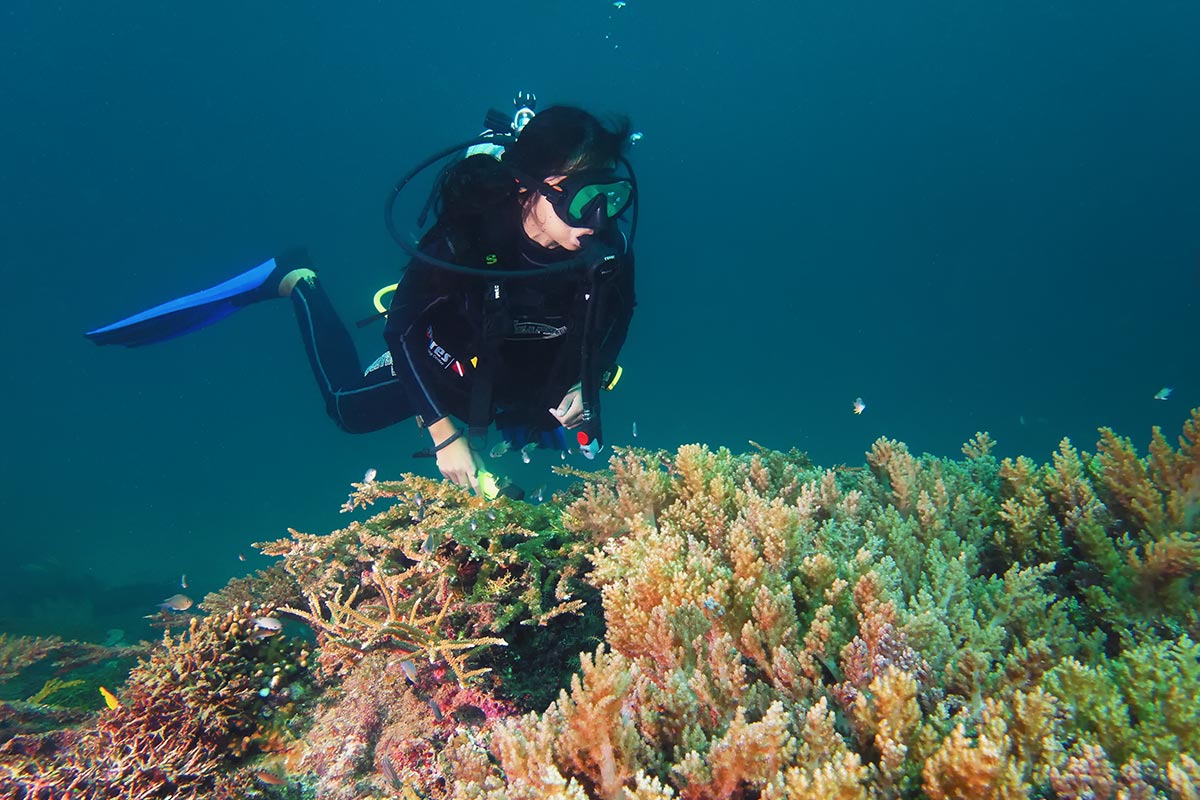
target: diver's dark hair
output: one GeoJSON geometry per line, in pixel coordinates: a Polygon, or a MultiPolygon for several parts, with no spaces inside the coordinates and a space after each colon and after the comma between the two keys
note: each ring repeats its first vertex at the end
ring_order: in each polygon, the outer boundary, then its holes
{"type": "MultiPolygon", "coordinates": [[[[517,140],[504,151],[502,163],[485,154],[476,154],[453,165],[442,174],[438,187],[438,219],[452,226],[470,225],[488,211],[516,198],[519,188],[509,167],[535,179],[615,167],[628,142],[632,129],[630,121],[624,117],[617,118],[610,128],[595,116],[581,108],[570,106],[552,106],[536,114],[525,126],[517,140]]],[[[535,192],[525,194],[523,205],[529,206],[537,199],[535,192]]]]}
{"type": "Polygon", "coordinates": [[[438,187],[438,202],[437,215],[439,220],[452,226],[469,225],[487,212],[515,198],[519,189],[512,174],[491,155],[484,153],[478,153],[454,164],[441,175],[438,187]]]}
{"type": "Polygon", "coordinates": [[[514,144],[503,153],[503,163],[537,179],[543,179],[555,175],[568,175],[591,169],[614,168],[631,134],[631,124],[627,118],[619,118],[613,128],[606,127],[597,117],[582,109],[570,106],[553,106],[540,112],[529,121],[514,144]]]}

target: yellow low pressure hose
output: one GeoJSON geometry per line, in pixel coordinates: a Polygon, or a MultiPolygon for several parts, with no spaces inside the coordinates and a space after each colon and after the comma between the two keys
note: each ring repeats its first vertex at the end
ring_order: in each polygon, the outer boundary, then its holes
{"type": "Polygon", "coordinates": [[[386,315],[388,308],[382,301],[382,298],[388,294],[394,292],[397,288],[399,284],[396,283],[383,287],[376,292],[373,298],[373,304],[379,313],[386,315]]]}

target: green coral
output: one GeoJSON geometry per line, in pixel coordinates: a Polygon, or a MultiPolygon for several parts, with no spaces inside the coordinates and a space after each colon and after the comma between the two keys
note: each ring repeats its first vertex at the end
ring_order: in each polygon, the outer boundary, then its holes
{"type": "Polygon", "coordinates": [[[1125,651],[1113,659],[1086,666],[1075,659],[1068,659],[1048,672],[1046,682],[1047,690],[1064,700],[1070,716],[1079,734],[1099,743],[1117,761],[1124,762],[1134,757],[1165,765],[1182,755],[1200,753],[1200,705],[1195,701],[1200,695],[1200,646],[1185,635],[1177,639],[1146,643],[1125,651]]]}

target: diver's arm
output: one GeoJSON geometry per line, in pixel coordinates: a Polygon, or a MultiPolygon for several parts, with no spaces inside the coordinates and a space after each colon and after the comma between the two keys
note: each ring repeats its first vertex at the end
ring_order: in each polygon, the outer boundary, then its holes
{"type": "Polygon", "coordinates": [[[427,425],[432,440],[439,470],[445,478],[460,486],[467,487],[478,493],[480,490],[478,474],[485,468],[482,459],[470,449],[468,438],[450,417],[443,417],[427,425]]]}
{"type": "MultiPolygon", "coordinates": [[[[439,270],[414,258],[406,268],[393,295],[384,332],[384,338],[392,355],[393,367],[401,381],[414,414],[426,420],[436,420],[446,415],[433,389],[423,381],[415,361],[424,355],[412,342],[421,340],[412,333],[431,307],[446,299],[446,288],[439,279],[439,270]]],[[[446,257],[438,245],[440,240],[424,241],[422,249],[435,257],[446,257]]]]}
{"type": "Polygon", "coordinates": [[[636,302],[634,283],[634,258],[632,249],[622,257],[621,262],[616,271],[609,279],[609,284],[605,290],[608,294],[605,311],[605,319],[601,321],[599,333],[600,338],[597,355],[597,366],[602,374],[615,369],[617,358],[626,338],[636,302]]]}

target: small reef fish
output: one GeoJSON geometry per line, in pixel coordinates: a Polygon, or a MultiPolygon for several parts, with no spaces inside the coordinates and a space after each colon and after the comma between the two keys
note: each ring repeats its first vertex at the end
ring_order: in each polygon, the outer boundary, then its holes
{"type": "Polygon", "coordinates": [[[254,772],[255,777],[264,784],[278,786],[288,784],[287,778],[275,772],[265,769],[261,769],[254,772]]]}
{"type": "Polygon", "coordinates": [[[188,583],[186,574],[181,574],[180,585],[182,589],[188,589],[188,583]]]}
{"type": "Polygon", "coordinates": [[[638,438],[638,426],[636,420],[632,424],[632,434],[633,438],[638,438]]]}
{"type": "Polygon", "coordinates": [[[626,2],[623,0],[616,0],[613,2],[613,6],[618,9],[624,8],[626,6],[626,2]]]}
{"type": "Polygon", "coordinates": [[[1173,391],[1172,387],[1164,387],[1157,392],[1152,399],[1163,401],[1168,400],[1173,391]]]}
{"type": "Polygon", "coordinates": [[[253,619],[254,627],[259,630],[269,631],[273,634],[282,630],[282,621],[277,618],[268,616],[264,617],[260,616],[253,619]]]}
{"type": "Polygon", "coordinates": [[[532,494],[532,498],[536,503],[540,503],[544,502],[544,499],[546,488],[545,486],[539,486],[532,494]]]}
{"type": "Polygon", "coordinates": [[[104,700],[106,705],[110,709],[115,709],[121,706],[119,699],[109,690],[103,686],[99,686],[98,689],[104,700]]]}
{"type": "Polygon", "coordinates": [[[379,760],[380,773],[391,783],[392,787],[398,790],[406,787],[397,773],[391,759],[386,755],[382,755],[379,760]]]}
{"type": "Polygon", "coordinates": [[[866,410],[866,405],[861,397],[855,399],[853,406],[853,410],[856,415],[860,415],[866,410]]]}
{"type": "Polygon", "coordinates": [[[399,667],[409,681],[414,684],[417,683],[418,671],[416,666],[413,661],[407,659],[400,662],[399,667]]]}
{"type": "Polygon", "coordinates": [[[183,594],[176,594],[165,599],[158,607],[164,611],[171,610],[169,611],[181,612],[191,608],[193,604],[193,600],[189,597],[183,594]]]}
{"type": "Polygon", "coordinates": [[[365,484],[369,484],[374,482],[376,478],[377,474],[377,470],[374,468],[368,468],[365,473],[362,482],[365,484]]]}
{"type": "Polygon", "coordinates": [[[238,553],[238,560],[242,562],[246,562],[246,556],[242,553],[238,553]]]}
{"type": "Polygon", "coordinates": [[[535,442],[530,442],[522,447],[520,451],[523,463],[527,464],[531,462],[531,453],[538,448],[538,444],[535,442]]]}
{"type": "Polygon", "coordinates": [[[511,448],[511,443],[507,440],[502,440],[490,449],[489,454],[489,458],[499,458],[508,453],[511,448]]]}

